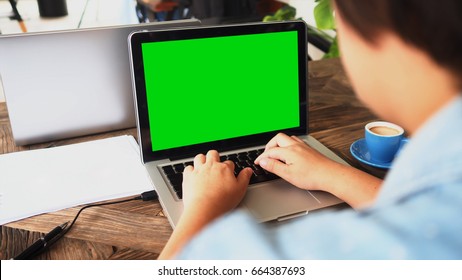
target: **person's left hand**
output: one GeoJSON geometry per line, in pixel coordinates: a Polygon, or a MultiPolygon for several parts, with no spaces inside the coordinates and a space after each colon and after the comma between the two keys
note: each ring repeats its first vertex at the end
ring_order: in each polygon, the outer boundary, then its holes
{"type": "Polygon", "coordinates": [[[218,151],[211,150],[206,155],[200,154],[194,158],[194,166],[187,166],[183,173],[183,198],[184,210],[170,238],[159,257],[159,259],[167,259],[171,258],[198,232],[213,220],[224,214],[237,206],[244,196],[253,171],[249,168],[245,168],[239,173],[237,177],[234,174],[234,163],[230,161],[220,162],[218,151]]]}
{"type": "Polygon", "coordinates": [[[234,174],[234,163],[230,161],[220,162],[218,151],[212,150],[205,155],[199,154],[194,159],[194,166],[187,166],[184,171],[183,176],[183,200],[185,211],[193,211],[197,214],[206,216],[212,219],[217,217],[229,211],[237,206],[244,196],[252,173],[252,169],[248,168],[243,169],[236,178],[234,174]]]}

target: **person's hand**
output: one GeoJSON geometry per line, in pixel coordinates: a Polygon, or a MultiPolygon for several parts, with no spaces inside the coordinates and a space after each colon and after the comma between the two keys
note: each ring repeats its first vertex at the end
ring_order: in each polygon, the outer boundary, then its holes
{"type": "Polygon", "coordinates": [[[185,211],[190,211],[187,209],[193,209],[200,212],[201,215],[206,215],[211,218],[215,218],[229,211],[237,206],[244,196],[252,173],[252,169],[248,168],[242,170],[237,177],[234,174],[234,163],[230,161],[220,162],[218,151],[211,150],[206,155],[200,154],[194,158],[194,166],[187,166],[184,171],[183,176],[183,200],[185,211]]]}
{"type": "Polygon", "coordinates": [[[370,204],[375,198],[382,182],[381,180],[357,169],[349,166],[338,163],[326,157],[310,147],[300,139],[294,136],[290,137],[284,134],[280,133],[270,140],[266,146],[265,151],[256,159],[255,163],[270,172],[274,173],[287,181],[300,188],[310,190],[320,190],[330,192],[344,201],[354,208],[359,208],[370,204]]]}
{"type": "Polygon", "coordinates": [[[251,177],[253,173],[250,168],[245,168],[235,178],[234,171],[234,163],[230,161],[220,162],[218,151],[211,150],[206,155],[200,154],[194,158],[194,166],[187,166],[183,173],[183,198],[184,210],[168,242],[159,256],[159,259],[167,259],[171,258],[198,232],[215,219],[229,211],[237,206],[244,196],[251,177]]]}
{"type": "MultiPolygon", "coordinates": [[[[209,151],[205,156],[201,154],[195,157],[193,166],[186,167],[183,174],[183,195],[184,211],[174,231],[158,259],[172,258],[189,240],[209,223],[216,218],[236,207],[243,198],[251,176],[253,172],[250,168],[243,169],[236,178],[234,174],[234,164],[230,161],[220,163],[218,151],[209,151]]],[[[296,137],[290,137],[284,134],[277,134],[267,145],[264,153],[256,159],[256,164],[260,164],[263,168],[278,175],[300,188],[314,190],[318,189],[329,191],[354,207],[363,205],[373,200],[380,184],[380,180],[356,169],[339,164],[325,157],[305,144],[302,140],[296,137]],[[328,190],[327,186],[333,187],[328,190]]]]}
{"type": "Polygon", "coordinates": [[[312,190],[326,190],[327,185],[325,184],[326,178],[332,176],[328,173],[333,171],[333,168],[337,168],[339,164],[327,158],[310,147],[300,139],[294,136],[290,137],[283,133],[279,133],[268,142],[263,153],[256,159],[255,163],[260,165],[264,169],[277,175],[296,186],[303,189],[312,190]]]}

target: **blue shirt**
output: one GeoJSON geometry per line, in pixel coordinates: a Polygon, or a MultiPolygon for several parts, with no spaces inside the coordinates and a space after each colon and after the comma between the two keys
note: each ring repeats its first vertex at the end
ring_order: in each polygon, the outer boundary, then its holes
{"type": "Polygon", "coordinates": [[[318,214],[314,213],[288,223],[277,225],[257,224],[245,211],[235,211],[208,226],[189,243],[177,257],[184,259],[462,259],[462,98],[460,95],[429,119],[415,134],[411,141],[404,147],[385,180],[375,203],[370,207],[362,210],[324,211],[318,214]]]}

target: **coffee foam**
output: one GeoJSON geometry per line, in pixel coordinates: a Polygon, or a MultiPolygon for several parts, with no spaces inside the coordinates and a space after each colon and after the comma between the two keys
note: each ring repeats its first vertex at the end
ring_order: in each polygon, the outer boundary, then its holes
{"type": "Polygon", "coordinates": [[[370,131],[376,134],[386,136],[390,136],[397,135],[401,132],[396,129],[386,126],[376,126],[369,128],[370,131]]]}

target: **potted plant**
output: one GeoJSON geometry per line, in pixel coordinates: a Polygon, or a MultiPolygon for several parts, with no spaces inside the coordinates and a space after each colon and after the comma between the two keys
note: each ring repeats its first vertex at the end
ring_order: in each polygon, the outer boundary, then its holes
{"type": "Polygon", "coordinates": [[[335,21],[334,12],[331,4],[331,0],[315,0],[316,4],[314,11],[314,16],[317,28],[312,31],[316,31],[316,35],[322,37],[329,42],[330,42],[330,46],[324,56],[326,58],[339,57],[340,53],[339,52],[336,34],[332,36],[322,30],[331,30],[335,31],[335,21]]]}

